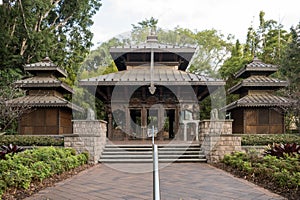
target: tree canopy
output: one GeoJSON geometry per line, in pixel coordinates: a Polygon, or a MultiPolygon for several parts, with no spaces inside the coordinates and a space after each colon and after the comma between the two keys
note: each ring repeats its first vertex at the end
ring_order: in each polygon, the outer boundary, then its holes
{"type": "Polygon", "coordinates": [[[142,43],[144,43],[151,30],[155,29],[158,39],[160,43],[178,46],[191,46],[198,47],[194,58],[188,70],[191,72],[205,75],[216,76],[219,69],[228,55],[232,46],[231,41],[233,37],[229,34],[226,38],[224,35],[213,29],[209,30],[197,31],[176,27],[172,30],[165,30],[157,26],[159,20],[152,17],[150,19],[146,19],[136,24],[132,24],[132,31],[126,36],[118,36],[114,37],[108,41],[103,43],[95,50],[91,51],[89,55],[83,64],[83,68],[84,74],[96,75],[95,72],[98,71],[97,75],[109,72],[113,72],[115,68],[112,63],[113,61],[109,54],[109,49],[114,46],[131,45],[142,43]],[[91,72],[92,69],[94,72],[91,72]]]}
{"type": "Polygon", "coordinates": [[[14,68],[22,69],[23,64],[40,61],[44,57],[48,56],[57,64],[65,68],[69,74],[67,81],[71,85],[74,83],[78,69],[81,63],[87,55],[92,44],[91,41],[93,35],[89,28],[93,24],[92,17],[101,6],[100,0],[51,0],[47,1],[41,0],[12,0],[8,1],[4,1],[0,8],[0,35],[1,39],[0,46],[0,57],[1,69],[14,68]]]}
{"type": "Polygon", "coordinates": [[[74,84],[78,70],[88,53],[92,44],[91,40],[93,35],[89,29],[93,23],[92,17],[101,6],[100,0],[30,0],[3,0],[0,6],[0,81],[0,130],[4,131],[15,130],[16,128],[14,120],[18,118],[27,109],[10,107],[5,104],[6,101],[24,94],[12,85],[14,81],[28,75],[24,73],[23,66],[26,64],[41,61],[44,57],[48,56],[58,65],[66,69],[68,73],[67,79],[63,80],[71,86],[74,84]]]}
{"type": "Polygon", "coordinates": [[[294,116],[292,117],[294,124],[295,122],[298,127],[298,131],[300,134],[300,21],[296,28],[291,28],[291,34],[292,38],[291,40],[287,45],[286,51],[284,51],[282,56],[280,68],[279,72],[280,72],[282,76],[286,78],[289,83],[289,85],[284,91],[284,95],[293,100],[292,102],[292,106],[291,106],[288,111],[289,116],[294,116]]]}

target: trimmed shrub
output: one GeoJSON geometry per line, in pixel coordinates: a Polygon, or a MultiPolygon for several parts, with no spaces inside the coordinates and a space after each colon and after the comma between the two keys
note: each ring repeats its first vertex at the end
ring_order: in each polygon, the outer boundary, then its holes
{"type": "Polygon", "coordinates": [[[262,135],[256,134],[254,135],[248,134],[246,135],[241,135],[242,139],[241,143],[245,146],[260,146],[271,145],[274,143],[284,143],[282,144],[291,143],[296,143],[300,144],[300,135],[292,134],[275,134],[277,135],[272,134],[268,135],[264,134],[262,135]]]}
{"type": "Polygon", "coordinates": [[[0,137],[0,146],[3,145],[7,145],[11,144],[21,146],[64,146],[64,141],[62,137],[56,136],[35,136],[17,135],[5,135],[0,137]]]}
{"type": "Polygon", "coordinates": [[[6,160],[0,160],[0,199],[5,190],[9,187],[22,188],[27,189],[30,185],[33,180],[37,180],[41,181],[48,177],[55,174],[59,174],[65,171],[75,168],[88,162],[88,158],[86,153],[76,155],[75,150],[66,148],[44,147],[24,151],[14,155],[10,154],[6,155],[6,160]]]}

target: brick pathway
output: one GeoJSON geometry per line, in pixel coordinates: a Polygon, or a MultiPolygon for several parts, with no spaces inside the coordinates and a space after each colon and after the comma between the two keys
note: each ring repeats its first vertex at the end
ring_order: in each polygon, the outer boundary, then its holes
{"type": "MultiPolygon", "coordinates": [[[[246,181],[241,179],[236,178],[229,174],[221,170],[215,168],[207,164],[195,163],[173,163],[161,169],[160,174],[161,196],[161,200],[184,200],[199,199],[218,200],[235,199],[256,200],[285,199],[277,195],[246,181]]],[[[89,199],[104,199],[102,200],[126,199],[131,200],[152,199],[152,172],[142,173],[137,173],[143,168],[151,168],[151,164],[122,164],[123,171],[113,169],[112,167],[102,164],[100,164],[83,172],[78,175],[59,183],[54,187],[43,190],[26,200],[34,200],[48,199],[59,200],[68,199],[73,200],[78,199],[82,200],[89,199]]],[[[114,168],[120,168],[120,164],[113,164],[114,168]]]]}

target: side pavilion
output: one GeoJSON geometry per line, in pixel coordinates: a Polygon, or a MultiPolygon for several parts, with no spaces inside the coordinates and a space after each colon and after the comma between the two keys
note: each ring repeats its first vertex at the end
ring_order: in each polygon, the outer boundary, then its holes
{"type": "Polygon", "coordinates": [[[146,43],[133,46],[126,46],[111,48],[110,53],[118,69],[118,72],[87,79],[81,80],[80,85],[86,88],[99,99],[104,103],[107,116],[107,137],[111,140],[144,140],[148,138],[152,130],[154,130],[156,138],[162,140],[174,139],[183,141],[198,139],[199,129],[199,102],[208,96],[217,89],[224,86],[225,82],[221,80],[186,72],[186,70],[196,50],[194,47],[181,47],[162,44],[158,43],[157,35],[148,35],[146,43]],[[156,90],[151,92],[150,88],[156,90]]]}

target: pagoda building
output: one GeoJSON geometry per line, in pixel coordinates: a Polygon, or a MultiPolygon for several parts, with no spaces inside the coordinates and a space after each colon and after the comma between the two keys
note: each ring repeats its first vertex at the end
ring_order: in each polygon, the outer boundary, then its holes
{"type": "Polygon", "coordinates": [[[242,78],[243,80],[229,89],[227,93],[234,94],[239,94],[241,98],[226,106],[226,109],[234,120],[233,123],[233,133],[258,134],[279,134],[285,132],[284,121],[284,114],[283,107],[289,106],[289,100],[283,97],[274,95],[274,91],[287,86],[287,82],[270,77],[269,76],[278,70],[278,66],[264,63],[262,61],[255,57],[252,62],[246,65],[235,74],[235,79],[242,78]]]}
{"type": "Polygon", "coordinates": [[[104,103],[107,117],[107,137],[111,140],[144,140],[148,138],[153,129],[156,138],[162,140],[176,139],[185,141],[198,139],[199,125],[199,102],[205,98],[212,92],[225,85],[225,81],[204,76],[186,72],[186,70],[197,48],[185,46],[184,47],[164,44],[159,43],[156,34],[150,34],[147,38],[147,42],[136,45],[115,47],[110,49],[110,53],[118,69],[118,72],[102,75],[92,78],[81,80],[79,83],[82,87],[86,88],[94,95],[104,103]]]}
{"type": "Polygon", "coordinates": [[[72,134],[72,110],[84,111],[79,107],[66,100],[63,96],[65,94],[72,94],[73,90],[66,84],[60,81],[58,78],[63,78],[67,77],[66,71],[56,65],[47,57],[40,62],[25,65],[23,69],[34,76],[21,80],[19,80],[14,84],[18,87],[26,90],[26,96],[21,97],[8,101],[7,103],[13,106],[24,106],[30,110],[19,118],[19,129],[18,127],[19,134],[26,135],[45,135],[68,134],[72,134]]]}

